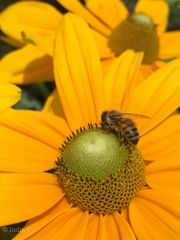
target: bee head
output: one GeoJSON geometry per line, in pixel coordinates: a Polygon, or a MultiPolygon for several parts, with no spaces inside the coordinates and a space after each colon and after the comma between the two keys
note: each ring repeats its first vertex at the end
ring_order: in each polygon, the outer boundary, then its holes
{"type": "Polygon", "coordinates": [[[105,126],[107,123],[107,115],[108,111],[103,111],[101,115],[101,123],[100,123],[102,127],[106,127],[105,126]]]}
{"type": "Polygon", "coordinates": [[[103,111],[101,115],[101,119],[104,123],[105,122],[107,114],[108,111],[103,111]]]}

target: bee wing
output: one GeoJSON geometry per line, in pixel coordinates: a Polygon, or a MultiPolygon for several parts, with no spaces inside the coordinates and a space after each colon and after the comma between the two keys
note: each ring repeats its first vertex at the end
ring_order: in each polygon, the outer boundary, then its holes
{"type": "Polygon", "coordinates": [[[132,117],[143,118],[150,119],[151,117],[145,115],[133,113],[124,113],[123,111],[123,115],[124,115],[132,117]]]}

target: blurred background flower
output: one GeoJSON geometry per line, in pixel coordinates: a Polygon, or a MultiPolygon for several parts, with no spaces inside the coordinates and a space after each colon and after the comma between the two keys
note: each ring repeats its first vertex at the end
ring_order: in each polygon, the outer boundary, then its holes
{"type": "MultiPolygon", "coordinates": [[[[53,80],[53,75],[51,65],[51,60],[46,55],[45,62],[44,72],[38,72],[39,65],[35,61],[33,65],[28,68],[29,72],[28,77],[25,81],[26,83],[30,82],[32,83],[27,85],[22,87],[22,99],[16,106],[16,108],[31,109],[36,110],[40,110],[48,96],[52,91],[55,87],[54,82],[40,83],[39,82],[50,80],[53,80]],[[35,74],[36,78],[33,81],[39,81],[35,84],[31,82],[35,74]]],[[[176,30],[180,30],[180,20],[179,16],[180,10],[180,0],[167,0],[170,8],[170,12],[167,31],[176,30]]],[[[11,39],[5,39],[6,37],[1,33],[0,37],[3,41],[0,41],[0,57],[13,50],[17,48],[12,46],[13,45],[23,44],[17,41],[15,42],[11,39]],[[8,44],[9,41],[11,45],[8,44]]],[[[43,53],[39,52],[33,53],[33,47],[34,46],[28,46],[24,52],[22,58],[28,61],[26,51],[30,52],[33,54],[28,58],[33,58],[35,54],[41,57],[43,53]]],[[[58,1],[54,0],[47,0],[43,1],[36,1],[39,2],[45,2],[49,3],[55,7],[55,9],[62,11],[60,12],[65,12],[65,9],[60,5],[58,1]]],[[[24,1],[8,0],[1,0],[0,11],[4,10],[7,6],[13,3],[20,2],[24,1]]],[[[137,3],[136,0],[125,0],[123,1],[128,8],[131,13],[137,3]]],[[[17,61],[14,55],[13,56],[14,62],[10,68],[20,68],[21,60],[17,61]]],[[[22,82],[22,77],[18,73],[15,80],[18,84],[22,82]]]]}

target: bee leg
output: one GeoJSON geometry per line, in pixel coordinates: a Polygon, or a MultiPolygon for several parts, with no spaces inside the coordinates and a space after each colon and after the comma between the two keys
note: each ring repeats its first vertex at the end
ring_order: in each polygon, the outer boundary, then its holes
{"type": "Polygon", "coordinates": [[[110,134],[112,132],[112,128],[110,127],[108,127],[107,130],[110,134]]]}
{"type": "Polygon", "coordinates": [[[101,126],[103,129],[103,130],[108,132],[108,133],[112,132],[112,128],[111,127],[106,125],[102,122],[101,121],[101,126]]]}
{"type": "Polygon", "coordinates": [[[125,137],[124,139],[123,134],[120,128],[120,131],[118,133],[118,137],[120,140],[121,145],[123,145],[124,141],[125,143],[125,137]]]}

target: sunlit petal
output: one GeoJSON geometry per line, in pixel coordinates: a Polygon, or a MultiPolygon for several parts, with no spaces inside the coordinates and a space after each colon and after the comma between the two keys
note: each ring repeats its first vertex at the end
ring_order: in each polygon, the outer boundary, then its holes
{"type": "Polygon", "coordinates": [[[12,73],[12,77],[10,81],[10,82],[18,84],[25,84],[29,83],[45,81],[49,81],[54,79],[53,72],[52,62],[52,58],[36,47],[30,44],[28,44],[28,45],[18,50],[13,51],[6,55],[1,59],[0,64],[0,71],[6,71],[12,73]]]}
{"type": "Polygon", "coordinates": [[[20,173],[22,174],[12,173],[0,173],[0,189],[1,193],[0,198],[1,205],[0,206],[0,210],[1,214],[0,223],[1,226],[19,222],[24,221],[39,215],[47,210],[57,203],[63,196],[64,194],[58,185],[57,178],[53,175],[46,173],[26,174],[20,173]]]}
{"type": "Polygon", "coordinates": [[[129,209],[130,221],[133,229],[136,235],[139,240],[148,240],[160,238],[163,239],[170,239],[179,240],[180,230],[179,216],[180,218],[179,204],[180,198],[171,195],[160,191],[150,190],[144,190],[139,193],[137,197],[130,205],[129,209]]]}
{"type": "Polygon", "coordinates": [[[47,53],[52,54],[54,35],[55,30],[62,16],[60,12],[51,5],[46,3],[35,1],[21,1],[11,5],[3,11],[0,15],[0,27],[3,32],[9,36],[22,42],[28,43],[29,42],[33,43],[37,45],[47,53]]]}
{"type": "Polygon", "coordinates": [[[121,1],[117,0],[110,0],[112,1],[106,0],[95,0],[97,1],[91,0],[86,0],[86,5],[88,9],[89,9],[97,16],[109,27],[112,29],[114,29],[121,21],[125,19],[128,14],[128,10],[127,10],[125,5],[121,1]]]}
{"type": "Polygon", "coordinates": [[[160,39],[160,58],[169,58],[180,57],[180,31],[175,31],[171,32],[167,32],[162,35],[160,39]]]}
{"type": "Polygon", "coordinates": [[[64,120],[58,117],[46,113],[29,111],[21,111],[9,110],[2,114],[0,118],[0,138],[4,140],[0,142],[0,147],[1,151],[0,158],[0,171],[21,172],[35,172],[47,170],[54,168],[56,159],[59,155],[59,148],[63,142],[66,137],[70,134],[70,132],[64,120]]]}
{"type": "Polygon", "coordinates": [[[61,4],[68,10],[79,15],[91,26],[96,30],[103,34],[103,35],[108,36],[110,33],[110,29],[105,25],[97,18],[90,12],[85,8],[79,0],[56,0],[61,4]]]}
{"type": "Polygon", "coordinates": [[[96,122],[103,108],[103,100],[102,77],[102,72],[96,47],[90,31],[84,21],[77,16],[68,13],[61,22],[57,32],[55,48],[55,55],[54,59],[56,80],[58,90],[62,103],[65,115],[70,126],[74,130],[91,122],[96,122]],[[80,34],[84,31],[84,35],[80,34]]]}

